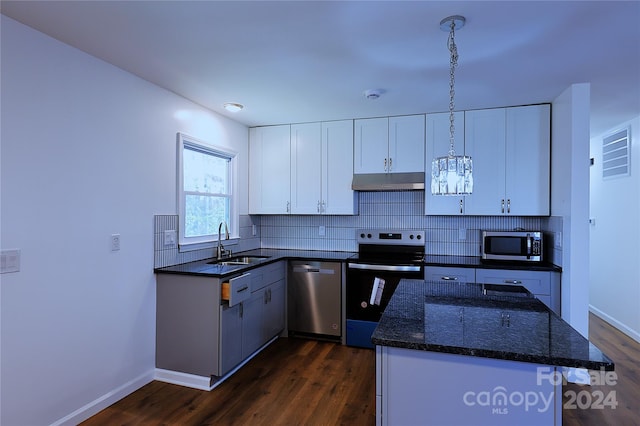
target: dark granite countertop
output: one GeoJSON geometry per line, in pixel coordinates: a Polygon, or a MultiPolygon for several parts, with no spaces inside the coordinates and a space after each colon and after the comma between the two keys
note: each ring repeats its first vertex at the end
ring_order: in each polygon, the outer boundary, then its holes
{"type": "Polygon", "coordinates": [[[234,274],[269,264],[281,260],[295,260],[344,261],[357,254],[353,252],[326,251],[318,250],[299,250],[277,249],[256,249],[242,252],[235,253],[230,257],[243,256],[256,256],[265,257],[265,259],[249,265],[221,265],[209,262],[216,260],[212,258],[186,263],[154,269],[154,272],[158,273],[222,277],[227,275],[234,274]]]}
{"type": "Polygon", "coordinates": [[[528,295],[493,295],[484,293],[482,284],[466,283],[430,282],[403,279],[398,286],[372,336],[372,342],[377,345],[533,363],[577,368],[614,370],[614,363],[595,346],[537,299],[528,295]]]}
{"type": "Polygon", "coordinates": [[[524,262],[502,261],[483,261],[480,256],[465,256],[443,255],[425,255],[424,264],[428,266],[461,267],[485,269],[504,269],[519,270],[546,271],[561,272],[563,268],[548,262],[524,262]]]}

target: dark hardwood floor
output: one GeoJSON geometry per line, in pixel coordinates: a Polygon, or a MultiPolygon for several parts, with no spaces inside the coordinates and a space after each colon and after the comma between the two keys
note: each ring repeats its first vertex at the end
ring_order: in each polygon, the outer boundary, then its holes
{"type": "MultiPolygon", "coordinates": [[[[86,421],[83,426],[102,425],[371,425],[375,425],[375,351],[343,346],[327,342],[282,338],[267,348],[216,389],[206,392],[154,381],[86,421]]],[[[618,380],[615,386],[597,388],[570,384],[563,387],[563,391],[588,392],[598,389],[605,392],[616,391],[617,409],[563,409],[563,424],[569,426],[640,425],[640,345],[592,314],[590,320],[590,340],[615,361],[618,380]]]]}

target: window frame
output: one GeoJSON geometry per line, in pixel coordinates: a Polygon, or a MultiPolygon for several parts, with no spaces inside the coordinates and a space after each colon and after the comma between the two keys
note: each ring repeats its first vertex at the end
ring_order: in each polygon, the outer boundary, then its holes
{"type": "Polygon", "coordinates": [[[177,199],[178,221],[178,244],[180,251],[187,251],[213,247],[217,244],[220,237],[216,229],[213,234],[195,237],[185,237],[186,205],[186,194],[184,190],[184,158],[183,153],[186,146],[202,152],[208,154],[229,159],[229,169],[227,173],[229,197],[229,220],[228,227],[231,241],[226,241],[225,245],[237,243],[239,218],[238,214],[237,179],[237,152],[226,147],[217,146],[182,133],[178,131],[177,136],[177,199]]]}

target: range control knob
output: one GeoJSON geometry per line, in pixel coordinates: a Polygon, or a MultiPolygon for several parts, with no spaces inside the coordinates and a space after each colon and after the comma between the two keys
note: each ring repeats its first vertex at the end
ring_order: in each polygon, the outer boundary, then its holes
{"type": "Polygon", "coordinates": [[[363,234],[362,232],[360,235],[360,238],[364,238],[365,236],[364,232],[363,234]]]}
{"type": "Polygon", "coordinates": [[[367,238],[372,238],[372,234],[368,233],[370,234],[367,234],[367,238]]]}
{"type": "Polygon", "coordinates": [[[418,234],[417,237],[418,241],[419,240],[422,238],[420,234],[418,234]]]}
{"type": "Polygon", "coordinates": [[[409,237],[412,241],[414,239],[414,235],[412,234],[411,233],[409,237]]]}

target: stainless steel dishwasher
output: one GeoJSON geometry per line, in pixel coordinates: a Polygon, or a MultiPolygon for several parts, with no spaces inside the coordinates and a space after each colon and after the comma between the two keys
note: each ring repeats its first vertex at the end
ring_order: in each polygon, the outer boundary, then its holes
{"type": "Polygon", "coordinates": [[[342,327],[341,322],[342,314],[341,285],[342,287],[341,264],[337,262],[305,261],[290,261],[288,275],[288,327],[290,336],[296,335],[326,339],[337,340],[341,338],[342,327]]]}

